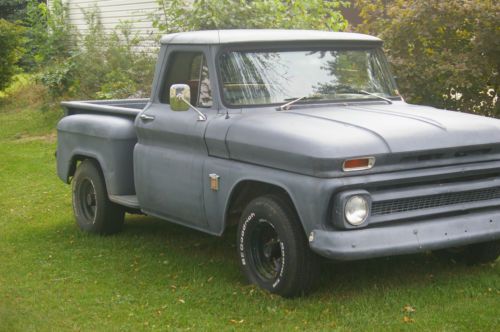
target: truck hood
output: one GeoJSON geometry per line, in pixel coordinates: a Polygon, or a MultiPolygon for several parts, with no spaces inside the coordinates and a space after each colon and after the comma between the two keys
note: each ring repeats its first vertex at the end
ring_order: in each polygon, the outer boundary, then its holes
{"type": "Polygon", "coordinates": [[[326,106],[300,105],[288,111],[250,110],[234,119],[227,132],[226,141],[229,158],[260,165],[321,177],[340,176],[342,162],[347,158],[366,156],[376,156],[376,166],[369,172],[374,172],[476,161],[500,159],[500,120],[470,114],[441,110],[430,107],[411,105],[401,102],[396,102],[391,105],[370,104],[362,103],[345,106],[326,106]]]}

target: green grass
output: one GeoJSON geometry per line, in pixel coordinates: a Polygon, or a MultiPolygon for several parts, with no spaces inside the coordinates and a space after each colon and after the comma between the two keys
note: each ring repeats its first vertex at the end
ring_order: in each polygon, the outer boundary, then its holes
{"type": "Polygon", "coordinates": [[[104,237],[84,234],[76,226],[72,215],[70,189],[56,177],[54,154],[54,127],[61,112],[52,110],[42,112],[35,107],[22,107],[22,102],[1,104],[0,109],[0,331],[66,331],[211,330],[277,330],[352,331],[361,330],[496,331],[500,325],[500,263],[472,267],[440,260],[431,255],[417,255],[339,264],[324,264],[319,289],[309,297],[287,300],[271,295],[245,283],[236,258],[234,230],[230,230],[220,239],[152,218],[127,215],[125,230],[116,236],[104,237]],[[416,310],[409,313],[407,305],[416,310]]]}

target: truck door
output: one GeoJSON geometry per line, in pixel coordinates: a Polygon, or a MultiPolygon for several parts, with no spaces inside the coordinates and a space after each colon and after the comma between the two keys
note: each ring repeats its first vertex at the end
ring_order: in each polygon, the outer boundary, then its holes
{"type": "Polygon", "coordinates": [[[208,229],[203,203],[203,164],[208,154],[204,139],[204,134],[207,124],[218,113],[213,104],[210,80],[215,77],[207,64],[208,47],[168,46],[166,53],[166,66],[161,70],[162,74],[154,80],[159,86],[158,96],[154,97],[151,106],[141,113],[136,120],[138,142],[134,151],[134,172],[136,191],[140,206],[144,212],[178,223],[201,229],[208,229]],[[169,91],[171,84],[189,84],[191,92],[191,104],[195,106],[207,116],[207,121],[198,121],[198,114],[192,109],[182,112],[170,110],[169,91]]]}

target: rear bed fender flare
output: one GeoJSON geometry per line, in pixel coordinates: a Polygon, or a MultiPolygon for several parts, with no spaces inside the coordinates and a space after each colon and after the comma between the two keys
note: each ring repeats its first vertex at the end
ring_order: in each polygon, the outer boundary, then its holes
{"type": "Polygon", "coordinates": [[[75,150],[71,156],[68,170],[67,179],[67,183],[70,183],[76,171],[78,161],[82,161],[86,159],[90,159],[96,162],[102,174],[106,184],[106,188],[110,187],[108,181],[106,174],[107,173],[106,169],[106,165],[103,157],[96,153],[88,151],[83,151],[75,150]]]}

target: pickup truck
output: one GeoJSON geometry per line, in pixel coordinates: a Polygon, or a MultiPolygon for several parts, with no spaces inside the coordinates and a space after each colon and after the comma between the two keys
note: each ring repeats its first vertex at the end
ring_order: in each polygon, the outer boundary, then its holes
{"type": "Polygon", "coordinates": [[[492,262],[500,253],[500,121],[482,116],[407,104],[399,94],[378,38],[361,34],[295,30],[221,30],[178,33],[162,37],[150,99],[62,102],[65,114],[58,125],[57,167],[59,179],[72,184],[73,209],[78,226],[85,231],[101,234],[113,234],[122,228],[125,213],[142,213],[219,236],[231,225],[237,225],[237,256],[244,273],[251,283],[285,297],[300,296],[310,291],[318,277],[321,257],[333,260],[355,260],[428,251],[451,252],[472,263],[492,262]]]}

